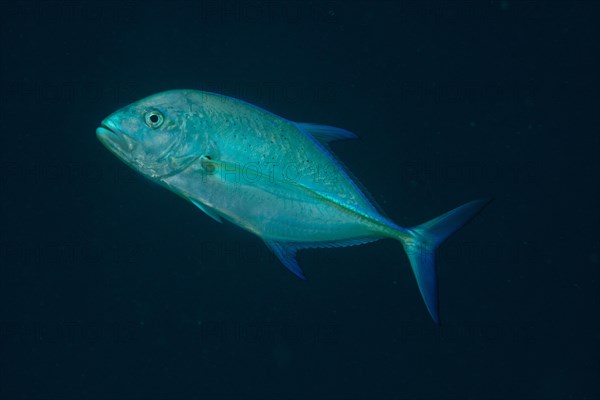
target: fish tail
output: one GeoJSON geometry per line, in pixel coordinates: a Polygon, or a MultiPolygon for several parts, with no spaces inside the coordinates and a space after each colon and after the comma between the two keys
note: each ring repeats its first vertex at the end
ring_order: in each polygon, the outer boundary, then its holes
{"type": "Polygon", "coordinates": [[[417,226],[399,231],[395,238],[400,240],[407,254],[419,288],[427,308],[435,323],[439,325],[438,295],[435,265],[435,251],[442,242],[465,224],[485,207],[492,199],[480,199],[465,204],[431,220],[417,226]]]}

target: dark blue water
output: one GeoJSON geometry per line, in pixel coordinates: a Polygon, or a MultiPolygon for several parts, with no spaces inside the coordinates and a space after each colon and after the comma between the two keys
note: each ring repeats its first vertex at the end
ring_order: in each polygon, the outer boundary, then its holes
{"type": "Polygon", "coordinates": [[[598,7],[592,2],[508,2],[171,2],[165,3],[11,2],[0,5],[1,96],[0,101],[1,206],[0,211],[0,395],[3,399],[126,398],[169,398],[594,399],[600,397],[599,308],[600,227],[598,109],[598,7]],[[243,99],[289,119],[339,126],[357,133],[361,140],[335,143],[333,149],[395,221],[405,227],[420,223],[472,199],[491,196],[496,201],[440,248],[438,267],[442,326],[434,326],[425,308],[401,246],[392,239],[352,248],[304,251],[298,258],[309,281],[299,280],[275,260],[259,239],[228,223],[218,224],[190,204],[136,174],[107,151],[95,138],[95,128],[108,113],[148,95],[174,87],[208,90],[243,99]]]}

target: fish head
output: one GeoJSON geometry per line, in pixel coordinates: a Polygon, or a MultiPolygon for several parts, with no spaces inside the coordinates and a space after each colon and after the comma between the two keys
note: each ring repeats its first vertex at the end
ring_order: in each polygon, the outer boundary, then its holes
{"type": "Polygon", "coordinates": [[[151,96],[129,105],[111,114],[101,122],[101,126],[97,128],[96,135],[103,145],[120,159],[131,167],[149,178],[158,179],[173,175],[186,168],[202,155],[199,147],[198,133],[202,131],[200,126],[201,120],[194,111],[186,92],[182,90],[173,90],[151,96]]]}

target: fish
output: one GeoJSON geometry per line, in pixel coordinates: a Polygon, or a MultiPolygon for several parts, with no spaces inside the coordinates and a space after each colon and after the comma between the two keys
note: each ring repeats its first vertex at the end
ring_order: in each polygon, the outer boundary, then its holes
{"type": "Polygon", "coordinates": [[[419,225],[406,228],[392,222],[349,170],[331,151],[330,144],[335,141],[356,139],[357,135],[345,129],[320,124],[293,122],[242,100],[220,94],[196,90],[179,89],[157,93],[122,108],[105,118],[95,132],[99,141],[120,160],[147,178],[192,203],[216,222],[228,221],[260,237],[286,268],[301,279],[306,279],[296,259],[297,251],[305,249],[354,246],[389,238],[399,241],[404,248],[426,307],[434,322],[440,325],[438,293],[434,252],[444,240],[479,213],[492,199],[486,198],[474,200],[419,225]]]}

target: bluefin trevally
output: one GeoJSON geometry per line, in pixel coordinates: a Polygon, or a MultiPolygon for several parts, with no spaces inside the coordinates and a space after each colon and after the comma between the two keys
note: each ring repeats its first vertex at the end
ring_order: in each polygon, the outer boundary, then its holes
{"type": "Polygon", "coordinates": [[[436,248],[450,235],[466,223],[488,203],[489,198],[472,201],[427,222],[410,228],[401,227],[388,218],[330,151],[329,143],[337,140],[356,139],[356,135],[344,129],[318,124],[293,122],[243,101],[214,93],[192,90],[171,90],[147,97],[115,112],[102,121],[96,132],[98,138],[109,150],[130,167],[189,201],[217,222],[225,219],[259,236],[288,269],[303,280],[304,275],[296,260],[296,252],[301,249],[352,246],[389,238],[396,239],[403,245],[428,311],[435,322],[439,324],[437,283],[434,259],[436,248]]]}

